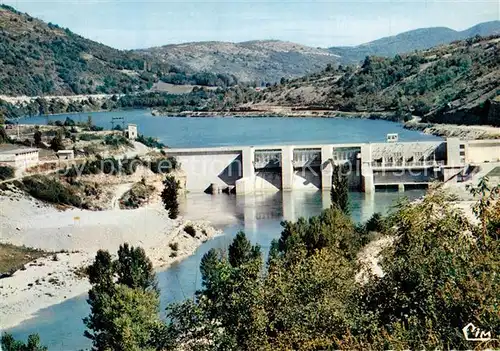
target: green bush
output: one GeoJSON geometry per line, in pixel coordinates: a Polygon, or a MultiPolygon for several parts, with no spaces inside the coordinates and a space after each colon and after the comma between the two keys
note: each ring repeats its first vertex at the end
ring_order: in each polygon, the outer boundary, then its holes
{"type": "Polygon", "coordinates": [[[64,149],[63,139],[61,131],[58,131],[56,135],[51,141],[50,145],[51,149],[55,151],[56,152],[64,149]]]}
{"type": "Polygon", "coordinates": [[[113,134],[109,134],[105,136],[104,141],[105,145],[111,146],[115,148],[122,146],[132,147],[133,146],[131,142],[125,137],[122,135],[113,134]]]}
{"type": "Polygon", "coordinates": [[[377,212],[372,215],[372,216],[367,222],[365,227],[368,232],[374,231],[375,232],[381,232],[383,231],[385,226],[384,219],[381,214],[377,212]]]}
{"type": "Polygon", "coordinates": [[[155,138],[151,137],[146,137],[143,135],[139,135],[136,140],[137,141],[143,144],[148,147],[162,149],[166,146],[155,138]]]}
{"type": "Polygon", "coordinates": [[[87,133],[83,133],[79,135],[79,139],[83,141],[87,141],[103,139],[102,138],[100,135],[96,134],[87,133]]]}
{"type": "Polygon", "coordinates": [[[0,165],[0,181],[2,180],[6,180],[12,178],[14,178],[15,174],[15,171],[13,167],[8,166],[4,166],[0,165]]]}
{"type": "Polygon", "coordinates": [[[156,188],[152,185],[148,185],[141,181],[142,182],[135,183],[130,190],[125,193],[120,200],[121,208],[133,209],[138,208],[142,205],[147,202],[149,198],[156,188]]]}
{"type": "Polygon", "coordinates": [[[78,207],[82,207],[82,202],[80,198],[73,190],[56,179],[41,175],[36,175],[28,177],[22,179],[22,188],[33,197],[39,200],[55,204],[68,205],[78,207]]]}
{"type": "Polygon", "coordinates": [[[114,157],[106,158],[98,158],[95,160],[87,161],[82,165],[73,165],[70,167],[65,168],[58,173],[68,178],[76,177],[82,175],[89,175],[102,173],[115,176],[121,174],[130,175],[135,173],[138,166],[143,163],[138,157],[131,159],[125,158],[121,160],[115,159],[114,157]]]}

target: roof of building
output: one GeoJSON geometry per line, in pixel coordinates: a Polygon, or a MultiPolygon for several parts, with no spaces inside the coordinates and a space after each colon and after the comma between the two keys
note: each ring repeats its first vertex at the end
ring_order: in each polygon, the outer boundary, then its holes
{"type": "Polygon", "coordinates": [[[19,145],[12,145],[9,144],[5,145],[1,145],[0,148],[0,154],[4,154],[13,155],[28,153],[35,152],[39,152],[39,148],[27,148],[19,147],[19,145]]]}
{"type": "Polygon", "coordinates": [[[74,153],[74,150],[60,150],[58,151],[56,152],[58,153],[74,153]]]}

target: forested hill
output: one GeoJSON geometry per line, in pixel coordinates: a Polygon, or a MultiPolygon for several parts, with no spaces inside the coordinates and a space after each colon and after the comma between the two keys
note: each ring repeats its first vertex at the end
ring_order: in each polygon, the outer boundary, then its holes
{"type": "Polygon", "coordinates": [[[140,91],[150,88],[158,78],[156,74],[169,71],[170,65],[147,59],[138,53],[121,51],[84,38],[56,25],[42,21],[17,11],[8,6],[0,5],[0,94],[13,95],[26,95],[30,96],[51,94],[56,95],[100,93],[122,93],[140,91]]]}
{"type": "Polygon", "coordinates": [[[500,94],[500,35],[486,38],[474,38],[444,46],[391,58],[375,57],[367,57],[361,67],[351,66],[329,67],[322,72],[287,82],[267,89],[253,98],[253,103],[243,106],[261,109],[266,105],[292,106],[298,108],[320,108],[344,111],[360,112],[391,111],[400,119],[411,114],[421,116],[430,121],[466,123],[488,123],[489,103],[500,94]]]}
{"type": "Polygon", "coordinates": [[[341,63],[357,63],[362,60],[367,56],[381,56],[392,57],[398,54],[409,53],[415,50],[425,50],[439,45],[448,44],[454,41],[462,40],[476,36],[487,36],[500,34],[500,20],[481,23],[462,31],[458,31],[445,27],[422,28],[401,33],[394,36],[386,37],[360,45],[351,47],[333,47],[329,49],[332,53],[340,56],[341,63]]]}

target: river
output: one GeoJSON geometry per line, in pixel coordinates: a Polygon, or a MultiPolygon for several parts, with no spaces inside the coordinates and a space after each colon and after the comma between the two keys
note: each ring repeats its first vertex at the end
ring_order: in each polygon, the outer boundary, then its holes
{"type": "MultiPolygon", "coordinates": [[[[171,147],[192,147],[232,145],[292,144],[349,142],[383,142],[387,133],[398,133],[402,141],[435,140],[439,138],[404,129],[398,124],[384,121],[360,119],[294,118],[169,118],[151,116],[147,110],[106,112],[51,116],[49,118],[63,120],[68,116],[77,121],[85,121],[90,114],[96,125],[110,128],[111,117],[124,117],[127,123],[136,123],[141,134],[156,137],[171,147]]],[[[281,230],[280,222],[319,214],[322,209],[329,206],[329,193],[300,191],[286,193],[260,194],[240,196],[189,194],[181,200],[181,215],[191,219],[207,219],[223,230],[223,235],[205,243],[190,257],[157,274],[161,297],[161,312],[168,303],[192,297],[196,289],[200,287],[199,264],[201,258],[210,248],[226,248],[239,230],[243,230],[252,242],[259,243],[266,254],[272,239],[279,237],[281,230]]],[[[84,326],[81,319],[90,312],[84,296],[80,296],[42,310],[33,318],[8,331],[18,338],[26,338],[29,333],[39,333],[43,344],[48,346],[50,350],[77,350],[91,347],[89,340],[83,337],[84,326]]],[[[413,190],[403,193],[386,191],[368,195],[356,192],[350,193],[351,215],[356,222],[365,221],[375,212],[387,212],[403,196],[413,199],[423,195],[423,190],[413,190]]],[[[43,123],[47,118],[35,117],[19,121],[23,123],[43,123]]]]}

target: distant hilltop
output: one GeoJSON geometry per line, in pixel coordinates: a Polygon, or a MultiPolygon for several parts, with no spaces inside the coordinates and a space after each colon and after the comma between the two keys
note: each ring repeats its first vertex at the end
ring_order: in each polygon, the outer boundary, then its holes
{"type": "Polygon", "coordinates": [[[186,71],[205,71],[217,73],[228,73],[234,75],[240,82],[257,82],[260,86],[261,82],[278,82],[282,77],[289,78],[303,76],[323,69],[328,64],[333,64],[337,62],[338,56],[325,49],[308,47],[304,45],[289,42],[274,40],[265,40],[261,41],[251,41],[239,43],[221,42],[198,42],[164,46],[137,51],[141,53],[147,53],[153,57],[175,65],[186,71]]]}
{"type": "Polygon", "coordinates": [[[408,53],[417,50],[422,50],[464,39],[471,38],[475,36],[487,36],[500,34],[500,20],[481,23],[462,31],[458,31],[445,27],[436,27],[416,29],[392,36],[386,37],[360,45],[349,47],[330,47],[329,51],[341,57],[341,62],[346,63],[359,62],[367,56],[375,56],[392,57],[397,54],[408,53]]]}

